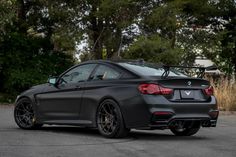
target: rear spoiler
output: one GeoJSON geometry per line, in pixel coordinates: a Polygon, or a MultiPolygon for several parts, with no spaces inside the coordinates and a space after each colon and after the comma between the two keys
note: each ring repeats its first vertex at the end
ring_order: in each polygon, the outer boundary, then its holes
{"type": "Polygon", "coordinates": [[[167,78],[170,72],[170,68],[174,68],[187,69],[197,69],[200,71],[198,72],[197,73],[197,78],[203,78],[205,75],[205,71],[208,70],[216,70],[218,69],[217,66],[214,65],[206,67],[189,66],[174,66],[164,65],[162,66],[164,70],[164,71],[161,77],[163,78],[167,78]]]}

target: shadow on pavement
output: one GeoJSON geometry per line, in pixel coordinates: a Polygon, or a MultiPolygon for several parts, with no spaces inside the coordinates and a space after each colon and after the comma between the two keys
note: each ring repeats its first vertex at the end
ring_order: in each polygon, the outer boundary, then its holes
{"type": "Polygon", "coordinates": [[[81,127],[65,126],[46,126],[48,127],[43,127],[37,130],[51,132],[56,133],[71,134],[76,135],[80,135],[97,136],[102,136],[98,133],[100,132],[96,129],[88,128],[81,127]]]}
{"type": "Polygon", "coordinates": [[[162,133],[158,132],[158,133],[154,131],[152,133],[151,131],[145,132],[134,131],[130,133],[130,137],[131,136],[139,140],[146,140],[144,141],[151,140],[149,141],[153,140],[157,140],[167,141],[184,140],[184,141],[189,140],[205,140],[210,138],[207,137],[200,136],[197,134],[193,136],[176,136],[171,133],[167,134],[166,133],[162,133]]]}
{"type": "MultiPolygon", "coordinates": [[[[169,141],[180,140],[203,140],[210,139],[209,137],[201,136],[197,134],[193,136],[185,136],[187,137],[181,136],[176,136],[171,133],[167,134],[168,133],[155,132],[155,130],[151,131],[147,131],[141,130],[143,131],[132,130],[127,137],[127,138],[131,138],[141,140],[165,140],[169,141]]],[[[74,135],[84,135],[94,137],[105,138],[103,137],[102,136],[97,129],[87,128],[80,127],[62,126],[46,126],[48,127],[43,127],[40,129],[38,130],[42,131],[54,133],[60,133],[74,135]]]]}

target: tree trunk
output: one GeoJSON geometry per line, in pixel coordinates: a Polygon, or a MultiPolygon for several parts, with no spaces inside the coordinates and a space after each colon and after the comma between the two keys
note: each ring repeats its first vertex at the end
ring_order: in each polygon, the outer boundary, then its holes
{"type": "Polygon", "coordinates": [[[120,28],[116,28],[116,32],[113,38],[113,44],[115,45],[112,45],[112,50],[111,48],[108,52],[107,50],[107,57],[108,59],[113,58],[119,58],[118,56],[119,50],[120,52],[120,48],[122,45],[122,32],[120,28]]]}
{"type": "Polygon", "coordinates": [[[175,28],[172,33],[171,44],[171,48],[174,49],[175,48],[176,38],[176,33],[177,29],[175,28]]]}
{"type": "Polygon", "coordinates": [[[17,11],[18,23],[19,31],[23,33],[26,33],[27,32],[26,21],[26,11],[27,13],[26,8],[24,1],[25,0],[17,0],[17,9],[18,7],[17,11]]]}
{"type": "Polygon", "coordinates": [[[119,59],[120,59],[120,55],[119,57],[120,50],[122,46],[122,41],[123,43],[122,39],[123,41],[122,36],[122,30],[119,28],[118,27],[115,35],[116,40],[115,38],[116,42],[116,45],[114,47],[114,51],[112,55],[112,58],[119,59]]]}
{"type": "Polygon", "coordinates": [[[97,10],[97,5],[98,5],[95,1],[92,7],[92,9],[91,16],[92,14],[91,20],[92,28],[91,26],[93,46],[92,52],[93,52],[94,59],[102,59],[102,41],[103,25],[102,20],[97,18],[96,14],[97,10]]]}

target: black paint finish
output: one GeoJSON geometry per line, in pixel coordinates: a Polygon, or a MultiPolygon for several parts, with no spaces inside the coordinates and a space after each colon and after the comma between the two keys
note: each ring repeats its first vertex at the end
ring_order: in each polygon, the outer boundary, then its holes
{"type": "Polygon", "coordinates": [[[106,99],[113,99],[119,106],[121,110],[125,124],[127,128],[153,128],[162,129],[168,126],[170,122],[176,119],[199,120],[210,120],[214,125],[209,126],[215,126],[217,118],[212,119],[209,115],[209,112],[217,110],[217,104],[214,96],[207,96],[203,94],[202,89],[209,87],[209,82],[203,79],[186,77],[170,76],[167,78],[163,79],[157,76],[145,76],[138,74],[133,71],[122,66],[116,62],[99,60],[97,61],[90,61],[74,66],[60,76],[59,75],[58,82],[54,85],[50,84],[46,84],[35,86],[19,95],[16,102],[25,97],[31,99],[35,113],[37,123],[46,124],[55,124],[78,125],[89,127],[96,127],[96,115],[99,104],[106,99]],[[60,78],[72,69],[85,64],[96,64],[96,66],[93,70],[88,79],[84,81],[76,83],[68,83],[66,84],[60,83],[60,78]],[[168,96],[158,95],[144,95],[139,92],[138,87],[142,83],[155,83],[165,87],[171,88],[174,90],[174,94],[168,96]],[[117,79],[97,80],[91,80],[99,65],[105,65],[115,70],[121,74],[117,79]],[[153,121],[153,113],[158,111],[168,111],[174,114],[172,117],[160,123],[153,121]],[[188,95],[184,95],[185,90],[189,90],[193,92],[188,99],[188,95]],[[191,85],[188,85],[188,81],[191,81],[191,85]]]}

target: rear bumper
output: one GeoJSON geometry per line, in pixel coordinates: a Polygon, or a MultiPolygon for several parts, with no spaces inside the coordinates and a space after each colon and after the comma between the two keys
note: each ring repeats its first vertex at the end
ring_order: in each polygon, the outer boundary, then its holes
{"type": "Polygon", "coordinates": [[[169,128],[175,125],[175,123],[179,122],[194,121],[198,122],[204,127],[215,127],[217,122],[219,110],[218,112],[217,108],[217,104],[216,100],[214,96],[211,97],[211,101],[207,102],[173,102],[169,101],[165,98],[162,96],[158,97],[146,96],[148,97],[144,97],[146,103],[148,104],[150,113],[152,114],[149,127],[152,128],[162,129],[169,128]],[[159,103],[154,103],[157,102],[159,103]]]}
{"type": "Polygon", "coordinates": [[[199,124],[203,127],[216,127],[217,119],[213,119],[202,117],[203,118],[198,117],[200,118],[172,118],[167,120],[157,121],[153,122],[153,120],[149,126],[149,128],[156,129],[167,129],[173,127],[174,127],[179,124],[177,123],[180,122],[199,122],[199,124]]]}
{"type": "Polygon", "coordinates": [[[209,113],[212,111],[217,111],[217,104],[216,100],[214,96],[211,97],[210,101],[204,102],[174,102],[170,101],[161,95],[141,95],[122,101],[121,105],[122,113],[124,117],[125,124],[127,128],[134,128],[138,129],[147,128],[162,128],[160,129],[167,128],[171,125],[171,122],[178,120],[186,120],[199,121],[203,124],[204,122],[209,121],[211,125],[203,125],[205,126],[212,127],[216,126],[218,114],[216,118],[212,118],[209,113]],[[174,114],[164,119],[161,117],[155,117],[152,115],[156,112],[169,112],[174,114]]]}

